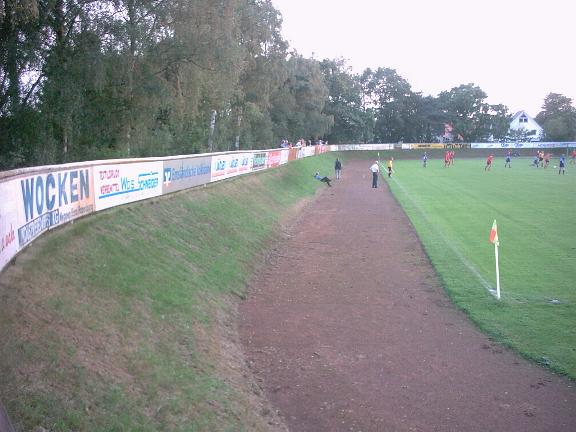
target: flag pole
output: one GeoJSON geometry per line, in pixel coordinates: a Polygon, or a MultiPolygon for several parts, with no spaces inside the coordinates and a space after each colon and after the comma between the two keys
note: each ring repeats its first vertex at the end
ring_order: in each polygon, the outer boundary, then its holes
{"type": "Polygon", "coordinates": [[[495,248],[495,252],[496,272],[496,289],[497,299],[500,300],[500,288],[499,267],[499,263],[498,246],[498,242],[494,242],[495,248]]]}

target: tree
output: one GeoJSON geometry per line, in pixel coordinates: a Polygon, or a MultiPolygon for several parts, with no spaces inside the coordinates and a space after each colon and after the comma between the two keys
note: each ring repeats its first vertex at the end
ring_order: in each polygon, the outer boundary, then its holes
{"type": "Polygon", "coordinates": [[[375,119],[374,134],[377,142],[397,142],[403,140],[411,141],[415,139],[413,127],[418,106],[420,102],[421,95],[412,92],[410,84],[405,79],[398,75],[394,69],[386,68],[379,68],[375,71],[367,70],[361,76],[365,93],[365,104],[374,107],[375,119]]]}
{"type": "Polygon", "coordinates": [[[343,59],[332,60],[326,59],[320,63],[320,67],[324,76],[324,81],[328,89],[329,94],[324,109],[324,114],[331,116],[334,120],[334,125],[331,130],[326,136],[327,140],[331,143],[348,143],[363,142],[365,138],[367,125],[364,112],[362,108],[362,89],[358,77],[353,75],[343,59]]]}
{"type": "MultiPolygon", "coordinates": [[[[487,96],[479,87],[471,83],[453,88],[449,91],[441,92],[438,97],[440,106],[447,122],[451,124],[453,128],[453,136],[459,137],[463,140],[468,142],[484,140],[488,139],[491,134],[492,118],[496,114],[491,106],[484,102],[487,96]]],[[[497,106],[495,110],[501,110],[497,106]]]]}
{"type": "Polygon", "coordinates": [[[543,128],[546,139],[552,141],[572,141],[576,140],[576,109],[572,104],[572,99],[557,93],[551,93],[546,96],[541,112],[537,115],[536,120],[543,128]]]}

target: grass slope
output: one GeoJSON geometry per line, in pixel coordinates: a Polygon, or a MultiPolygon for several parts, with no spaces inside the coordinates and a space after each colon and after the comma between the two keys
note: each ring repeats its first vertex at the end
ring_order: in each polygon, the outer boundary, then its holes
{"type": "Polygon", "coordinates": [[[21,430],[33,430],[39,426],[51,431],[81,430],[86,431],[263,431],[272,428],[258,411],[257,387],[250,388],[243,376],[241,355],[235,351],[234,331],[230,325],[234,311],[232,297],[243,295],[246,283],[283,214],[324,185],[311,177],[315,171],[330,172],[334,158],[326,155],[294,162],[280,168],[159,199],[113,209],[80,221],[44,236],[25,252],[0,277],[0,396],[13,420],[21,430]]]}
{"type": "Polygon", "coordinates": [[[573,218],[576,213],[576,169],[569,164],[566,176],[559,176],[557,170],[530,167],[531,158],[513,159],[512,169],[504,169],[504,158],[498,158],[490,172],[484,171],[484,159],[457,159],[454,167],[443,169],[443,161],[431,160],[425,170],[419,161],[395,160],[395,174],[389,183],[393,192],[409,216],[419,235],[429,256],[450,296],[481,328],[524,355],[557,371],[576,379],[576,292],[574,288],[574,271],[576,267],[576,225],[573,218]],[[494,246],[487,241],[494,218],[498,221],[502,298],[499,303],[487,290],[495,287],[494,246]]]}

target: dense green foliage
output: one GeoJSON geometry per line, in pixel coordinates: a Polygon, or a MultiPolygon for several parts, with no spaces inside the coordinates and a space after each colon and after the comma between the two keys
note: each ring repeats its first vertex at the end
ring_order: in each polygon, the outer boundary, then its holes
{"type": "MultiPolygon", "coordinates": [[[[530,166],[531,158],[514,158],[511,168],[504,168],[504,157],[497,154],[492,171],[484,171],[484,159],[457,159],[454,167],[443,168],[443,160],[429,160],[425,170],[418,160],[397,160],[395,166],[396,173],[389,185],[412,221],[434,266],[450,296],[479,326],[505,344],[540,363],[576,378],[576,331],[574,327],[576,316],[576,294],[573,288],[573,270],[576,266],[573,241],[576,237],[576,226],[572,218],[576,210],[574,165],[568,164],[567,175],[559,175],[557,168],[537,169],[530,166]],[[500,262],[502,298],[499,302],[489,292],[495,285],[494,247],[488,240],[493,219],[497,219],[500,244],[500,262]]],[[[557,157],[551,163],[558,165],[557,157]]]]}
{"type": "Polygon", "coordinates": [[[280,221],[294,205],[326,186],[312,177],[314,171],[328,172],[334,159],[326,155],[296,161],[282,167],[158,199],[121,207],[95,215],[45,235],[1,274],[0,329],[0,398],[19,430],[80,431],[268,431],[269,427],[252,400],[256,391],[241,374],[244,364],[233,348],[237,342],[231,332],[232,299],[244,296],[247,282],[280,221]]]}
{"type": "MultiPolygon", "coordinates": [[[[454,137],[469,142],[505,138],[510,114],[505,106],[487,104],[485,92],[473,84],[460,85],[435,97],[419,94],[392,68],[379,68],[354,75],[341,59],[320,61],[299,56],[281,37],[282,17],[269,0],[50,0],[0,0],[0,169],[98,158],[182,154],[252,148],[272,148],[285,138],[291,141],[325,139],[332,143],[437,141],[444,132],[444,123],[453,125],[454,137]]],[[[544,126],[550,139],[576,139],[574,116],[546,102],[543,113],[544,126]]],[[[571,99],[564,98],[563,104],[571,107],[571,99]]]]}

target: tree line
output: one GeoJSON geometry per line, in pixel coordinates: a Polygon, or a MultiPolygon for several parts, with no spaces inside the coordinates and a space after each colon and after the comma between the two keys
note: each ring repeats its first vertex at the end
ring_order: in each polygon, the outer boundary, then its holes
{"type": "MultiPolygon", "coordinates": [[[[155,156],[273,147],[283,139],[327,140],[331,143],[412,142],[433,142],[443,133],[445,124],[451,124],[454,136],[467,142],[507,138],[510,115],[506,106],[486,104],[487,95],[475,84],[464,84],[433,97],[413,91],[409,83],[392,69],[380,68],[354,74],[343,59],[316,60],[299,55],[281,36],[282,17],[269,0],[0,0],[0,169],[101,158],[155,156]]],[[[551,92],[537,118],[551,140],[576,140],[576,111],[570,98],[551,92]]]]}

